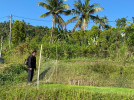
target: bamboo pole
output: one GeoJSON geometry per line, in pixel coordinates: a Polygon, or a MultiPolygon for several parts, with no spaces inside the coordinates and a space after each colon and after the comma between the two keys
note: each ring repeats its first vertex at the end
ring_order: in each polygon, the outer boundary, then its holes
{"type": "Polygon", "coordinates": [[[42,43],[41,45],[40,53],[39,64],[38,70],[37,83],[37,89],[39,89],[39,75],[40,69],[41,57],[42,47],[42,43]]]}

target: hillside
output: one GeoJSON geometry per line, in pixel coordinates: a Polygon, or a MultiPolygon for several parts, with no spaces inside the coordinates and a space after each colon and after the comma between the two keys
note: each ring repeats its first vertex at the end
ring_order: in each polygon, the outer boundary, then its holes
{"type": "Polygon", "coordinates": [[[100,59],[96,58],[86,59],[83,58],[66,60],[58,60],[56,63],[56,60],[46,59],[42,57],[41,69],[40,74],[40,87],[38,91],[36,85],[37,74],[37,70],[34,76],[33,83],[28,85],[26,82],[27,82],[27,77],[26,66],[21,64],[14,64],[4,65],[2,71],[0,71],[0,77],[1,81],[0,82],[1,86],[0,91],[0,99],[17,99],[15,100],[26,99],[31,100],[31,99],[35,100],[40,99],[51,100],[55,99],[56,100],[67,100],[65,99],[73,100],[71,99],[78,100],[82,100],[80,99],[87,100],[96,100],[100,99],[109,100],[117,100],[128,99],[133,100],[134,96],[134,89],[133,91],[134,86],[133,84],[134,80],[133,76],[134,68],[132,63],[126,63],[125,67],[123,62],[114,61],[109,59],[100,59]]]}

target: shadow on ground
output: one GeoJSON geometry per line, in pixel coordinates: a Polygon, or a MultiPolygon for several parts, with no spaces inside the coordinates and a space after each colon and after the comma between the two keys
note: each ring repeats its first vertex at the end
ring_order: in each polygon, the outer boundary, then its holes
{"type": "MultiPolygon", "coordinates": [[[[47,72],[52,68],[50,67],[47,68],[47,69],[42,72],[39,76],[39,80],[42,80],[45,76],[47,72]]],[[[36,79],[32,82],[36,82],[38,80],[36,79]]]]}

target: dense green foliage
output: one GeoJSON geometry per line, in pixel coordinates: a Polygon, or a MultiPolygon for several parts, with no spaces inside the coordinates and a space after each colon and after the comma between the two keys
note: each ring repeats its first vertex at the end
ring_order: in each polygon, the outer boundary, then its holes
{"type": "MultiPolygon", "coordinates": [[[[26,55],[27,57],[31,51],[36,49],[38,52],[41,44],[43,44],[43,56],[47,58],[54,59],[68,59],[80,57],[84,57],[88,58],[89,57],[93,57],[108,58],[121,60],[126,61],[126,59],[133,60],[133,56],[134,40],[133,29],[134,31],[134,24],[132,23],[128,24],[127,28],[126,26],[126,18],[122,18],[117,20],[117,28],[114,28],[110,26],[106,28],[105,25],[108,25],[108,21],[107,17],[103,17],[101,18],[98,16],[96,16],[93,14],[99,11],[104,9],[97,4],[90,4],[90,0],[85,0],[84,2],[76,1],[74,3],[75,9],[70,10],[66,10],[70,7],[68,6],[70,5],[64,4],[63,0],[47,0],[44,2],[39,2],[38,5],[43,7],[48,10],[48,12],[42,15],[41,16],[41,17],[45,17],[51,14],[53,17],[53,25],[50,29],[46,27],[38,26],[33,26],[24,22],[25,21],[20,21],[16,20],[12,25],[12,47],[9,51],[8,46],[8,41],[9,37],[8,36],[9,32],[5,30],[9,29],[9,26],[6,25],[10,22],[8,22],[0,23],[1,28],[0,26],[1,37],[4,33],[5,34],[3,47],[3,58],[5,58],[5,62],[7,63],[11,62],[16,61],[16,56],[17,58],[19,63],[20,63],[20,58],[25,59],[26,59],[26,55]],[[66,26],[68,22],[71,22],[72,20],[65,22],[64,21],[60,16],[60,14],[75,14],[79,15],[75,18],[75,21],[78,17],[78,20],[74,28],[79,27],[82,29],[72,32],[68,30],[66,30],[66,26]],[[89,19],[91,19],[98,25],[99,23],[99,26],[92,26],[90,30],[85,30],[88,26],[89,19]],[[103,30],[101,30],[101,25],[103,28],[103,30]],[[50,42],[54,42],[51,45],[50,42]],[[12,59],[10,59],[11,57],[12,55],[12,59]]],[[[25,61],[23,60],[21,62],[22,63],[25,61]]]]}
{"type": "MultiPolygon", "coordinates": [[[[26,38],[19,36],[21,39],[12,38],[12,41],[17,41],[12,43],[12,49],[8,51],[8,39],[6,36],[4,39],[3,57],[4,57],[6,62],[8,63],[11,56],[16,57],[15,55],[22,57],[28,55],[31,51],[35,49],[38,51],[40,47],[40,44],[43,44],[43,56],[47,57],[48,58],[55,59],[56,57],[56,52],[58,56],[58,59],[67,59],[81,57],[97,57],[117,59],[117,58],[121,60],[122,58],[125,59],[133,59],[133,55],[134,41],[133,31],[134,29],[134,25],[131,23],[128,27],[124,28],[123,27],[119,28],[111,28],[107,30],[101,30],[96,26],[92,26],[91,30],[86,30],[84,36],[85,42],[86,43],[82,44],[83,36],[83,31],[79,30],[72,33],[68,30],[65,35],[64,31],[60,28],[54,28],[53,34],[54,32],[53,39],[54,43],[50,45],[49,44],[51,29],[46,28],[37,26],[39,27],[32,26],[23,22],[21,23],[23,23],[25,27],[22,27],[27,30],[22,34],[26,34],[26,38]],[[122,33],[124,33],[126,37],[122,37],[122,33]],[[15,44],[17,43],[18,45],[15,44]]],[[[18,33],[15,30],[16,35],[21,33],[22,32],[18,33]]],[[[15,35],[12,35],[12,37],[16,37],[15,35]]],[[[14,27],[13,29],[19,29],[14,27]]],[[[22,64],[25,61],[23,60],[22,64]]],[[[22,58],[25,59],[27,58],[22,58]]],[[[14,30],[13,33],[14,34],[14,30]]]]}
{"type": "Polygon", "coordinates": [[[4,37],[8,36],[10,28],[9,30],[9,22],[2,22],[4,23],[0,23],[0,36],[4,36],[4,37]]]}
{"type": "Polygon", "coordinates": [[[118,27],[124,27],[128,24],[126,24],[127,20],[126,18],[120,18],[122,19],[118,19],[116,25],[118,27]]]}
{"type": "Polygon", "coordinates": [[[25,38],[26,38],[25,31],[24,22],[16,20],[13,25],[12,30],[12,40],[13,44],[18,44],[20,42],[24,42],[25,38]]]}

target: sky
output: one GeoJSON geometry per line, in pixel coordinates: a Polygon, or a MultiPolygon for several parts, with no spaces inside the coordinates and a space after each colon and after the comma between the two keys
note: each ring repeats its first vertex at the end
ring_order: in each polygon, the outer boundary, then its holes
{"type": "MultiPolygon", "coordinates": [[[[41,15],[46,12],[48,11],[42,7],[40,7],[36,4],[39,2],[43,2],[46,0],[0,0],[0,22],[7,21],[11,18],[7,17],[4,16],[10,16],[11,13],[13,16],[12,20],[25,20],[26,23],[30,23],[31,25],[38,26],[46,26],[51,27],[52,25],[51,18],[52,18],[51,16],[44,18],[40,18],[40,14],[41,15]],[[36,20],[29,20],[31,19],[38,19],[36,20]],[[31,18],[29,19],[24,19],[26,18],[31,18]],[[25,18],[20,18],[23,17],[25,18]],[[6,18],[3,18],[4,17],[6,18]]],[[[132,21],[132,17],[134,17],[134,13],[133,13],[134,8],[133,3],[134,5],[134,0],[91,0],[90,2],[91,4],[96,3],[100,4],[100,6],[104,8],[104,11],[102,11],[98,13],[94,14],[96,15],[96,14],[102,17],[105,16],[107,16],[109,21],[114,21],[118,19],[118,18],[127,17],[128,20],[132,21]]],[[[63,3],[66,3],[70,5],[70,9],[74,8],[73,7],[74,0],[68,0],[63,3]]],[[[62,16],[65,21],[66,21],[74,16],[72,15],[68,16],[62,16]]],[[[68,29],[71,30],[75,23],[72,23],[68,25],[68,29]]],[[[92,21],[90,24],[89,22],[89,27],[90,29],[93,24],[92,21]]],[[[115,26],[115,23],[113,22],[112,22],[108,24],[115,26]]],[[[81,1],[84,2],[84,0],[81,1]]]]}

